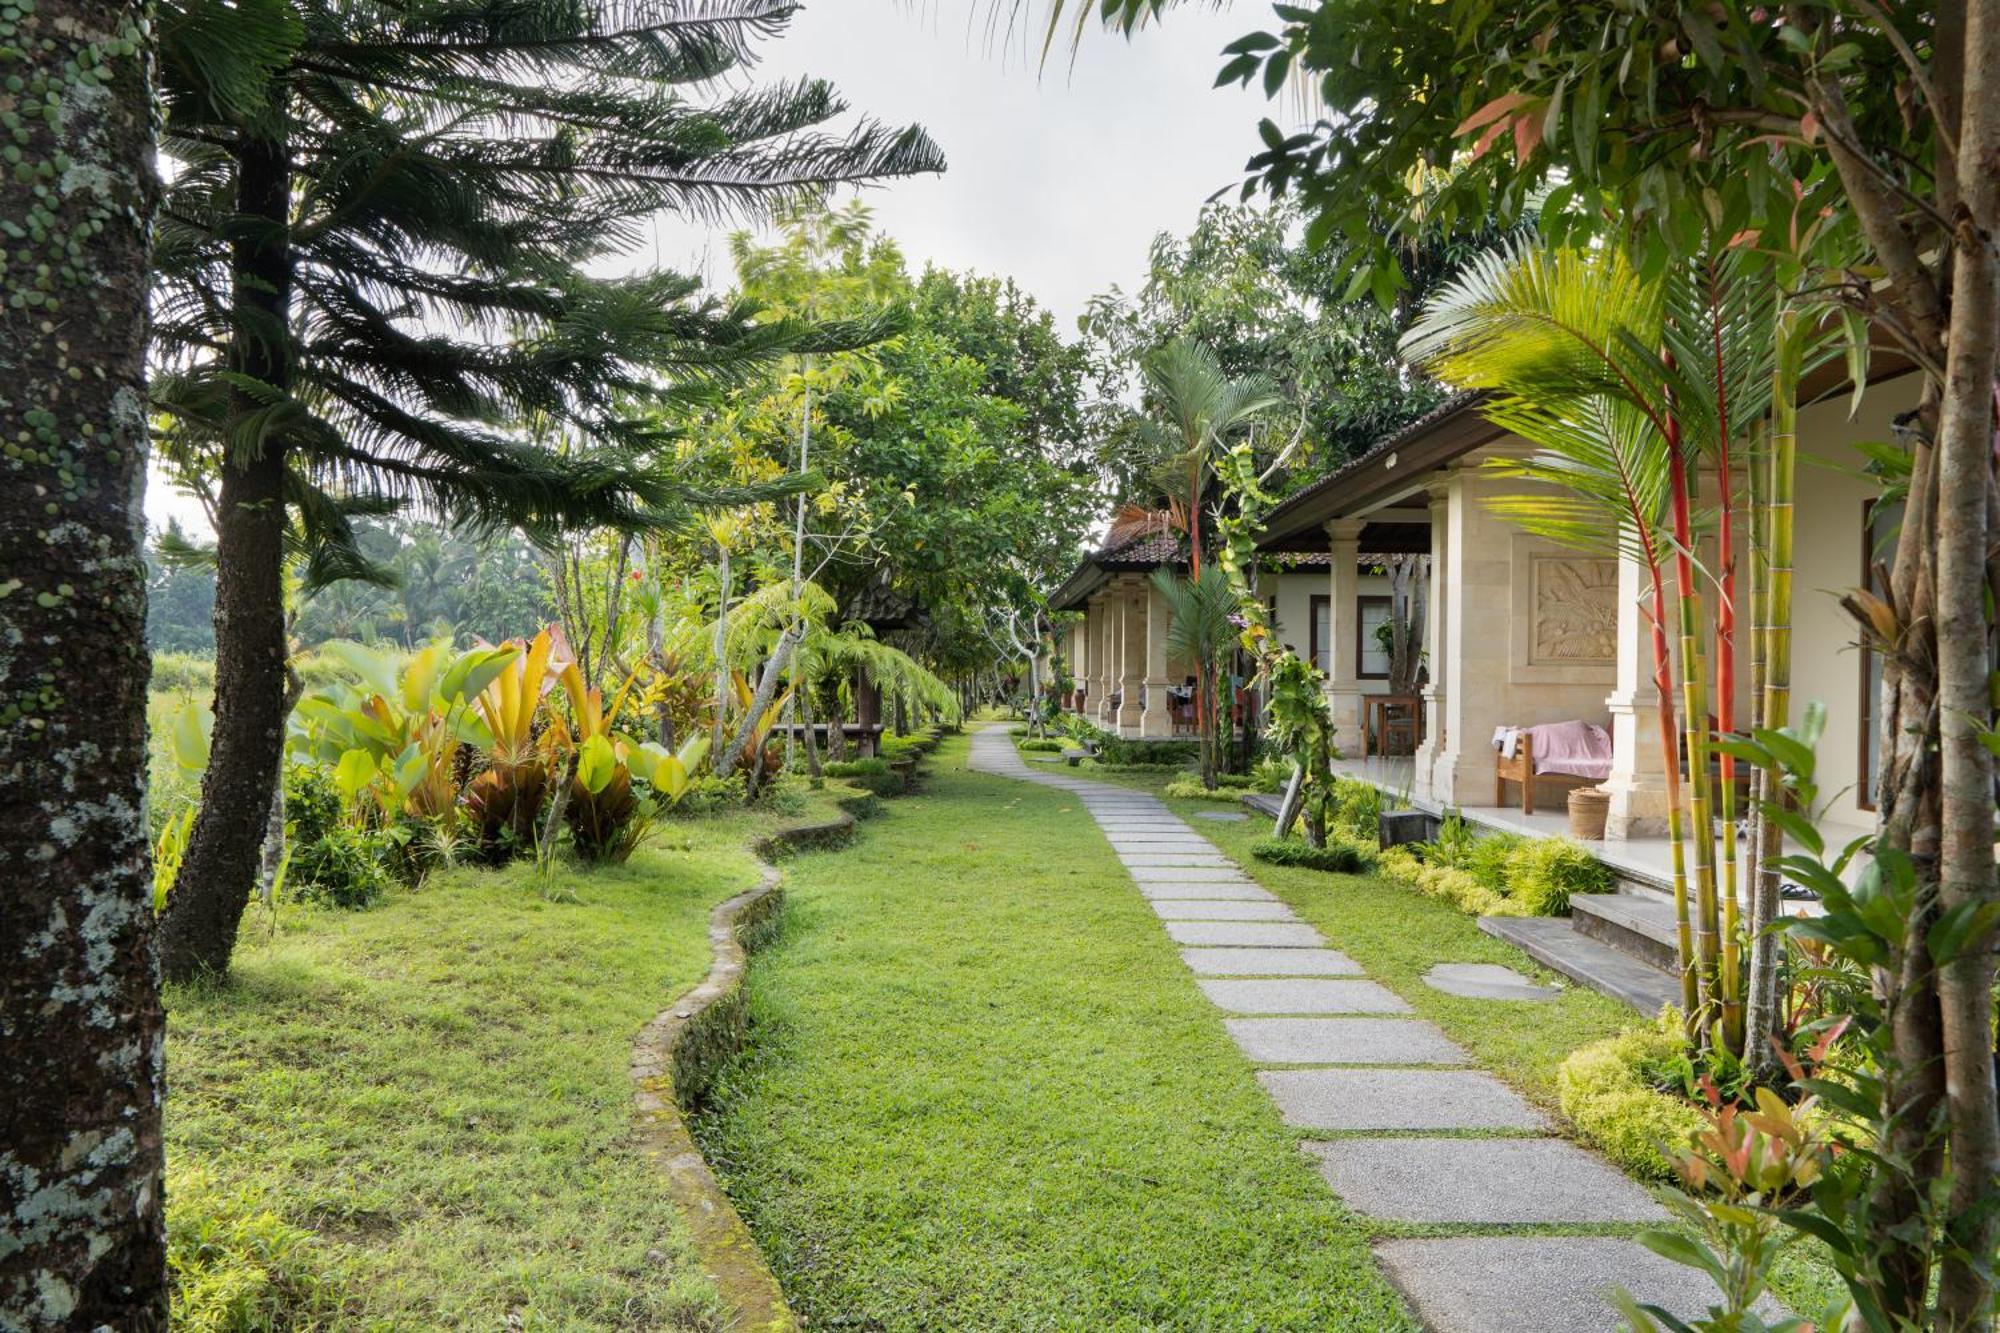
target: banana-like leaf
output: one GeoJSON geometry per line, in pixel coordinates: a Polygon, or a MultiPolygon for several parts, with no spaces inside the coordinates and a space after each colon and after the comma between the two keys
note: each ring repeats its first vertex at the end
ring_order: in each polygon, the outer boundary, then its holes
{"type": "Polygon", "coordinates": [[[603,792],[615,777],[619,767],[618,758],[610,741],[604,734],[588,736],[578,748],[576,774],[578,782],[593,796],[603,792]]]}
{"type": "Polygon", "coordinates": [[[499,675],[521,655],[521,650],[511,645],[491,648],[475,648],[464,653],[447,668],[438,682],[437,692],[448,704],[457,704],[479,697],[499,675]]]}
{"type": "Polygon", "coordinates": [[[193,776],[204,772],[209,763],[212,716],[206,707],[190,699],[177,709],[172,720],[169,734],[174,761],[183,773],[193,776]]]}
{"type": "Polygon", "coordinates": [[[332,640],[323,645],[323,650],[349,667],[372,694],[395,697],[399,692],[394,663],[387,653],[348,640],[332,640]]]}
{"type": "Polygon", "coordinates": [[[343,753],[334,770],[333,779],[335,786],[350,803],[373,781],[380,770],[376,758],[365,749],[350,749],[343,753]]]}

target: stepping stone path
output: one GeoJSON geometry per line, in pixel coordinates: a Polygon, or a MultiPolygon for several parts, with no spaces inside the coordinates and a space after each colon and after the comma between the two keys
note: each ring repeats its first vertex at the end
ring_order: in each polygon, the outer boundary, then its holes
{"type": "MultiPolygon", "coordinates": [[[[1686,1318],[1702,1315],[1719,1294],[1702,1274],[1660,1258],[1626,1235],[1508,1235],[1494,1227],[1553,1224],[1624,1225],[1659,1222],[1668,1216],[1645,1190],[1583,1149],[1550,1135],[1546,1118],[1493,1076],[1472,1067],[1469,1055],[1382,987],[1155,798],[1132,789],[1028,768],[1002,728],[973,736],[972,768],[1072,792],[1095,819],[1197,980],[1289,1126],[1341,1136],[1303,1144],[1332,1188],[1357,1212],[1391,1223],[1478,1227],[1477,1234],[1381,1241],[1375,1253],[1430,1333],[1608,1333],[1622,1322],[1604,1294],[1617,1286],[1686,1318]]],[[[1496,965],[1449,964],[1433,969],[1424,981],[1451,994],[1506,1000],[1548,999],[1556,992],[1496,965]]],[[[1199,812],[1197,817],[1230,818],[1235,812],[1199,812]]]]}
{"type": "Polygon", "coordinates": [[[1470,998],[1524,1001],[1544,1001],[1552,999],[1560,993],[1556,988],[1533,983],[1524,975],[1506,966],[1495,964],[1438,964],[1423,976],[1424,982],[1435,989],[1451,995],[1470,998]]]}

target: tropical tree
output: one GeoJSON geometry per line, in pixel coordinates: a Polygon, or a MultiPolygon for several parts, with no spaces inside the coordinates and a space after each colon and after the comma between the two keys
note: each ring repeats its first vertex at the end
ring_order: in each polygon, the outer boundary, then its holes
{"type": "MultiPolygon", "coordinates": [[[[783,351],[872,339],[875,330],[811,336],[792,322],[757,323],[742,304],[700,299],[695,280],[666,272],[601,280],[582,266],[631,242],[638,222],[665,208],[704,218],[809,197],[837,184],[940,168],[941,158],[923,132],[863,122],[837,137],[818,129],[844,107],[816,81],[691,99],[690,86],[710,86],[792,14],[783,0],[737,0],[693,9],[670,1],[522,7],[504,0],[420,0],[416,3],[261,0],[187,6],[165,37],[166,149],[176,164],[161,236],[158,359],[169,368],[156,394],[170,417],[169,447],[184,472],[217,478],[218,618],[215,761],[162,940],[172,976],[224,970],[251,878],[277,764],[285,648],[279,573],[293,516],[311,552],[353,552],[351,515],[414,502],[451,524],[544,532],[593,523],[640,529],[676,517],[689,492],[674,476],[653,417],[627,405],[730,382],[783,351]],[[205,52],[252,29],[267,36],[269,98],[247,109],[218,94],[205,52]],[[593,443],[585,457],[542,443],[570,432],[593,443]]],[[[316,572],[355,572],[355,560],[320,560],[316,572]]]]}
{"type": "Polygon", "coordinates": [[[1236,598],[1225,571],[1213,564],[1185,578],[1176,577],[1169,568],[1154,570],[1152,584],[1164,602],[1170,618],[1165,644],[1168,654],[1197,664],[1197,709],[1201,778],[1205,787],[1212,790],[1216,784],[1218,735],[1216,686],[1225,661],[1236,645],[1237,631],[1231,617],[1236,609],[1236,598]]]}
{"type": "Polygon", "coordinates": [[[121,0],[49,0],[7,9],[0,33],[9,90],[0,113],[12,166],[0,187],[5,305],[0,307],[0,438],[0,642],[0,875],[6,882],[0,941],[0,1237],[0,1323],[32,1333],[79,1328],[164,1329],[168,1310],[162,1182],[163,1018],[153,946],[152,881],[146,822],[146,582],[139,505],[147,443],[145,342],[149,229],[156,195],[147,5],[121,0]]]}
{"type": "Polygon", "coordinates": [[[1201,518],[1217,457],[1257,414],[1281,401],[1275,387],[1260,375],[1230,378],[1211,349],[1190,339],[1176,339],[1148,356],[1141,367],[1152,412],[1153,438],[1160,450],[1153,479],[1166,494],[1175,524],[1189,536],[1191,573],[1199,578],[1203,549],[1201,518]]]}

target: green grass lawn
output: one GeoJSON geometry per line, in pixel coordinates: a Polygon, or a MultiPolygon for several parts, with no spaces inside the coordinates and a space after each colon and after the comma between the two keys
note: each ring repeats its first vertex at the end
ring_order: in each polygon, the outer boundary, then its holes
{"type": "Polygon", "coordinates": [[[820,796],[789,818],[767,812],[668,822],[659,840],[624,867],[558,874],[560,893],[544,896],[529,868],[452,871],[363,913],[282,907],[273,926],[252,910],[229,986],[170,991],[167,1123],[170,1227],[182,1286],[176,1328],[399,1329],[720,1329],[712,1292],[689,1258],[678,1218],[647,1164],[629,1145],[634,1112],[627,1064],[638,1028],[706,972],[708,910],[757,878],[745,841],[758,830],[827,812],[820,796]]]}
{"type": "Polygon", "coordinates": [[[964,772],[967,739],[952,738],[915,795],[892,803],[852,850],[791,863],[784,932],[751,966],[752,1053],[727,1072],[698,1132],[800,1311],[813,1326],[881,1330],[1405,1330],[1413,1326],[1367,1252],[1368,1231],[1320,1182],[1086,812],[1063,792],[964,772]]]}

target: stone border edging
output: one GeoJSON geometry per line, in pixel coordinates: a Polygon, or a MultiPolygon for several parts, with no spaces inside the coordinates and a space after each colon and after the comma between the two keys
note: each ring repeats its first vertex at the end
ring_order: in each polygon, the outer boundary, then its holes
{"type": "Polygon", "coordinates": [[[694,1248],[730,1313],[730,1328],[745,1333],[792,1333],[800,1327],[757,1243],[692,1138],[685,1116],[705,1097],[717,1069],[744,1045],[748,1014],[741,987],[749,953],[770,942],[783,905],[782,874],[772,861],[787,849],[838,846],[852,837],[857,815],[845,811],[835,819],[783,829],[757,839],[753,850],[763,864],[759,884],[717,905],[709,919],[712,965],[704,980],[645,1025],[635,1044],[631,1067],[640,1126],[640,1146],[665,1178],[669,1193],[689,1225],[694,1248]]]}
{"type": "MultiPolygon", "coordinates": [[[[837,848],[851,841],[858,821],[878,815],[882,798],[866,791],[836,802],[842,813],[835,818],[778,829],[755,840],[751,849],[762,864],[759,883],[719,904],[710,914],[711,968],[702,982],[656,1016],[638,1033],[630,1069],[635,1088],[640,1148],[655,1163],[690,1230],[694,1248],[727,1308],[731,1333],[796,1333],[800,1326],[759,1246],[693,1139],[685,1117],[705,1099],[718,1069],[745,1046],[748,1009],[741,988],[749,954],[765,946],[775,935],[783,904],[782,874],[774,862],[799,850],[837,848]]],[[[911,760],[911,767],[935,748],[935,741],[911,760]]]]}

